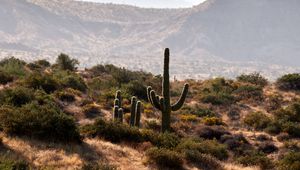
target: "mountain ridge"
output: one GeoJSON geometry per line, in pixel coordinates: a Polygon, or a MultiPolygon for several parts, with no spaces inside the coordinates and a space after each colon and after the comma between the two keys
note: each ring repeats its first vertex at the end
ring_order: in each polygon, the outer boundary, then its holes
{"type": "Polygon", "coordinates": [[[300,66],[297,61],[300,54],[300,24],[299,13],[296,8],[299,2],[292,0],[287,3],[281,0],[269,1],[246,0],[242,2],[235,0],[209,0],[193,8],[175,9],[150,9],[124,5],[104,4],[66,0],[62,1],[54,0],[49,1],[39,0],[12,1],[5,0],[0,2],[0,20],[0,38],[1,58],[12,55],[30,60],[40,57],[46,58],[52,61],[53,57],[61,52],[67,53],[82,60],[82,67],[86,67],[93,63],[111,63],[137,70],[141,69],[157,73],[161,68],[160,58],[163,48],[167,47],[171,48],[174,66],[171,70],[174,74],[187,78],[202,78],[202,75],[232,77],[244,72],[257,71],[261,72],[272,79],[287,72],[300,71],[296,68],[300,66]],[[135,61],[127,61],[133,57],[135,61]]]}

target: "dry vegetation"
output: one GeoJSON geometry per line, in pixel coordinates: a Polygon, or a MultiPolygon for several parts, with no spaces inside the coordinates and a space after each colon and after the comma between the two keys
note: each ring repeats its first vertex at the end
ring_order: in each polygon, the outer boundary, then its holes
{"type": "MultiPolygon", "coordinates": [[[[143,72],[135,72],[109,65],[99,65],[84,71],[77,71],[75,66],[77,62],[62,54],[53,65],[43,60],[27,64],[23,61],[13,58],[0,61],[1,90],[0,95],[0,126],[1,134],[0,157],[0,169],[109,169],[139,170],[146,169],[225,169],[230,170],[249,169],[280,169],[287,170],[300,168],[300,107],[299,92],[300,76],[296,74],[283,76],[275,83],[269,83],[265,78],[258,74],[242,75],[235,80],[220,78],[201,81],[189,80],[190,88],[186,103],[182,109],[172,114],[172,131],[168,133],[160,133],[160,113],[147,102],[146,86],[150,85],[160,93],[161,77],[143,72]],[[133,128],[128,126],[131,96],[136,96],[143,102],[141,124],[141,128],[133,128]],[[112,110],[115,90],[121,90],[124,97],[124,123],[116,123],[112,121],[112,110]]],[[[174,81],[171,85],[171,96],[178,96],[184,82],[174,81]]]]}

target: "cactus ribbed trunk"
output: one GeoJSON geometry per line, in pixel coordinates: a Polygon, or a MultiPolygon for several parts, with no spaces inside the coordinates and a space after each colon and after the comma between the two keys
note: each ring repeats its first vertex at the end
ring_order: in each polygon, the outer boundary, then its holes
{"type": "Polygon", "coordinates": [[[163,78],[162,87],[162,91],[164,102],[164,106],[162,112],[162,131],[164,132],[169,129],[170,129],[170,115],[171,111],[170,102],[170,88],[169,71],[169,49],[166,49],[165,52],[164,57],[164,61],[163,78]]]}
{"type": "Polygon", "coordinates": [[[162,97],[156,95],[155,91],[149,86],[147,89],[147,94],[149,102],[157,109],[161,111],[162,113],[162,132],[165,132],[170,130],[171,116],[171,112],[179,110],[183,105],[187,95],[189,86],[188,84],[185,84],[180,97],[178,101],[175,104],[171,105],[170,100],[170,86],[169,67],[170,53],[168,48],[165,49],[164,60],[163,78],[162,83],[162,97]]]}

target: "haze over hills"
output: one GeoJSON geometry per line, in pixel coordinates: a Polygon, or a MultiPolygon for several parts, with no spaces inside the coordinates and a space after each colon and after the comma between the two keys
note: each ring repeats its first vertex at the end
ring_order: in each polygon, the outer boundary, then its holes
{"type": "Polygon", "coordinates": [[[132,69],[141,69],[156,73],[160,73],[163,48],[171,47],[172,59],[171,72],[181,78],[205,78],[213,76],[220,76],[233,77],[244,72],[260,71],[271,79],[287,72],[297,72],[300,65],[300,11],[296,8],[300,7],[300,1],[296,0],[210,0],[193,8],[179,9],[149,9],[123,5],[104,4],[66,0],[0,0],[0,54],[2,58],[12,55],[28,60],[34,60],[38,58],[46,58],[53,61],[60,52],[68,53],[73,57],[78,58],[83,67],[94,65],[98,63],[112,63],[132,69]]]}

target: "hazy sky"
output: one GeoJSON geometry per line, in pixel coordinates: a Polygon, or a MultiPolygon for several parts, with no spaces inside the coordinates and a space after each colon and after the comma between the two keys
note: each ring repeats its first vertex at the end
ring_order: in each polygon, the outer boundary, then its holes
{"type": "Polygon", "coordinates": [[[195,5],[197,5],[207,0],[81,0],[84,1],[89,1],[106,3],[110,3],[125,4],[133,5],[142,7],[146,7],[163,8],[174,8],[187,7],[191,7],[195,5]]]}

